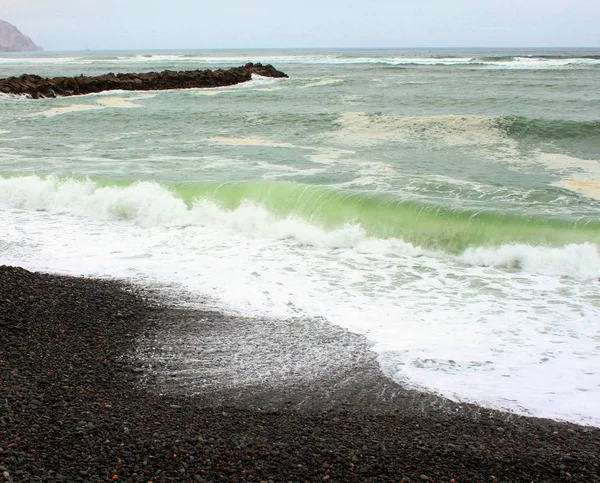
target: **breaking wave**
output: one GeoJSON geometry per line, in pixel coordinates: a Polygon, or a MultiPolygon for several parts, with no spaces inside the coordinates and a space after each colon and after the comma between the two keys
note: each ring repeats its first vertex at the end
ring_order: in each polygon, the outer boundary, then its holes
{"type": "Polygon", "coordinates": [[[92,56],[86,54],[65,56],[44,54],[33,56],[16,56],[0,57],[0,64],[67,64],[71,65],[84,64],[141,64],[148,65],[201,64],[238,65],[249,62],[256,62],[286,64],[316,64],[335,65],[368,64],[388,66],[438,66],[442,67],[467,66],[485,69],[512,69],[537,70],[575,68],[594,68],[600,66],[600,56],[581,54],[564,55],[498,56],[460,56],[426,54],[417,51],[411,52],[380,51],[374,54],[368,53],[355,55],[329,52],[318,53],[308,52],[277,54],[266,52],[252,54],[244,53],[218,54],[208,55],[202,52],[192,53],[179,52],[146,54],[134,53],[118,56],[101,54],[92,56]]]}
{"type": "Polygon", "coordinates": [[[380,251],[401,252],[412,256],[427,253],[446,254],[473,265],[498,266],[537,272],[549,272],[580,277],[600,277],[600,220],[591,218],[569,219],[545,216],[520,216],[501,213],[459,211],[439,206],[406,202],[379,195],[343,191],[322,187],[274,182],[206,183],[166,186],[153,182],[144,182],[116,185],[84,179],[28,176],[0,179],[0,204],[7,208],[65,213],[97,219],[116,220],[147,226],[194,225],[214,227],[218,230],[224,229],[254,237],[292,239],[301,244],[380,251]]]}
{"type": "Polygon", "coordinates": [[[509,136],[516,138],[531,138],[539,140],[576,139],[583,139],[589,142],[597,142],[600,147],[600,121],[582,121],[568,120],[546,119],[538,119],[516,116],[507,116],[495,119],[496,126],[509,136]]]}

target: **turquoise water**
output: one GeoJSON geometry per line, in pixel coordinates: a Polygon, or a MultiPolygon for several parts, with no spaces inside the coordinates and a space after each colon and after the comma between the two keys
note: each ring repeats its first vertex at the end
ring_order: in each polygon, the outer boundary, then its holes
{"type": "Polygon", "coordinates": [[[49,76],[229,67],[252,61],[271,63],[291,76],[287,79],[255,78],[252,82],[228,88],[148,92],[113,92],[77,97],[39,100],[2,96],[0,104],[0,262],[19,264],[33,269],[127,278],[142,283],[173,285],[210,301],[222,310],[265,316],[318,316],[371,338],[385,373],[406,383],[452,397],[526,413],[598,424],[600,417],[593,403],[600,390],[598,323],[600,316],[600,50],[454,50],[94,52],[16,54],[0,55],[0,77],[28,73],[49,76]]]}

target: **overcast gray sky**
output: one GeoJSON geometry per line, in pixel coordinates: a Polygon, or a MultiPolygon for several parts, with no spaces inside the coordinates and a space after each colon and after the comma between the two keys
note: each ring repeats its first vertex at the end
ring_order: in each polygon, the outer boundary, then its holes
{"type": "Polygon", "coordinates": [[[278,0],[213,0],[209,2],[182,0],[0,0],[0,18],[9,21],[47,50],[117,49],[251,48],[304,47],[437,47],[600,46],[600,0],[309,0],[292,1],[278,0]]]}

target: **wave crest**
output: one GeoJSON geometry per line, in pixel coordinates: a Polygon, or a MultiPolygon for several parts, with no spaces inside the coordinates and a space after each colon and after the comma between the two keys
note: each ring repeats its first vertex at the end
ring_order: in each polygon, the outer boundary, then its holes
{"type": "MultiPolygon", "coordinates": [[[[565,220],[552,217],[527,217],[502,213],[457,211],[437,206],[406,202],[369,194],[305,185],[268,182],[224,183],[202,183],[167,187],[150,181],[121,185],[107,185],[87,179],[27,176],[0,179],[0,204],[6,207],[34,211],[49,211],[106,220],[124,221],[144,226],[208,226],[256,237],[276,239],[292,239],[301,244],[363,250],[398,250],[409,253],[438,252],[457,257],[468,264],[513,267],[536,271],[543,269],[544,263],[531,262],[531,250],[539,254],[541,250],[564,250],[569,245],[585,246],[584,254],[575,261],[576,266],[585,266],[584,258],[592,259],[592,248],[600,245],[600,221],[592,219],[565,220]]],[[[548,252],[550,257],[556,258],[554,252],[548,252]]],[[[600,271],[592,264],[591,271],[600,271]]]]}
{"type": "Polygon", "coordinates": [[[519,269],[527,272],[555,276],[570,276],[582,279],[594,279],[600,276],[600,254],[597,246],[591,243],[583,243],[581,244],[568,244],[562,247],[543,247],[520,244],[503,245],[497,248],[477,247],[468,249],[462,254],[458,258],[466,264],[493,267],[502,267],[510,269],[519,269]]]}

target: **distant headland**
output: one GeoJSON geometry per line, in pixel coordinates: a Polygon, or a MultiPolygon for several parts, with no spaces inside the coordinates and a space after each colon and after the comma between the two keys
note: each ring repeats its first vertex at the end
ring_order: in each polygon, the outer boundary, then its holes
{"type": "Polygon", "coordinates": [[[226,70],[218,69],[214,71],[208,70],[151,72],[145,73],[113,73],[97,76],[86,76],[45,78],[37,75],[26,74],[16,77],[0,79],[0,93],[21,95],[25,95],[33,98],[49,98],[87,94],[113,90],[139,91],[144,90],[161,90],[195,88],[205,88],[229,86],[252,80],[253,73],[264,77],[280,78],[289,76],[270,65],[247,63],[246,65],[226,70]]]}
{"type": "Polygon", "coordinates": [[[43,51],[42,47],[35,44],[31,39],[22,33],[13,25],[3,20],[0,20],[0,52],[15,52],[38,51],[43,51]]]}

